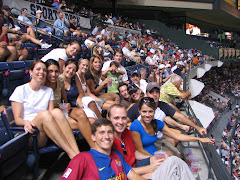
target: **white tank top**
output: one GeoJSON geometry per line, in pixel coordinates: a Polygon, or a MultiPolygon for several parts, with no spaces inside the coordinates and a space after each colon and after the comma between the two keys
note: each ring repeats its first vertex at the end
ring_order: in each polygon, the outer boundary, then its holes
{"type": "Polygon", "coordinates": [[[87,87],[86,82],[84,78],[83,76],[83,81],[85,81],[83,84],[81,80],[81,79],[78,73],[76,73],[78,78],[79,79],[82,86],[82,87],[83,90],[86,96],[87,92],[87,87]]]}

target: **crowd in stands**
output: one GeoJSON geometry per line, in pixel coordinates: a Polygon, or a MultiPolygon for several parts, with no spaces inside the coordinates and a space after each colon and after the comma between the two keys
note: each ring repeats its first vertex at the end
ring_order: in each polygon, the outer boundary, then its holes
{"type": "Polygon", "coordinates": [[[240,150],[239,152],[240,144],[240,128],[239,124],[240,122],[240,118],[239,113],[240,115],[240,109],[238,105],[235,105],[237,106],[233,109],[233,113],[231,117],[228,122],[227,126],[224,130],[222,134],[221,150],[219,151],[218,149],[218,152],[221,156],[223,162],[229,170],[232,170],[233,177],[237,180],[240,178],[240,150]]]}
{"type": "MultiPolygon", "coordinates": [[[[54,24],[59,27],[54,30],[56,35],[70,35],[69,29],[73,36],[87,37],[82,44],[75,40],[71,41],[65,48],[56,48],[45,55],[39,60],[35,60],[30,69],[31,81],[16,88],[10,98],[17,125],[23,126],[26,132],[32,133],[35,125],[40,131],[39,147],[46,145],[47,137],[64,150],[71,159],[80,152],[73,137],[71,130],[79,129],[91,148],[98,142],[92,138],[90,127],[105,114],[101,111],[107,111],[114,105],[122,104],[129,121],[120,122],[115,126],[123,132],[128,124],[130,128],[134,146],[146,159],[152,157],[155,151],[167,144],[171,148],[165,147],[169,154],[174,154],[181,157],[176,146],[179,141],[191,141],[212,142],[209,138],[192,137],[182,134],[179,130],[168,128],[168,124],[189,133],[190,128],[195,128],[200,134],[207,133],[205,128],[200,127],[185,115],[181,114],[174,101],[176,97],[183,99],[191,99],[191,93],[183,91],[182,86],[185,72],[194,65],[213,60],[209,56],[203,55],[201,51],[196,49],[186,49],[179,47],[169,39],[165,39],[161,37],[155,38],[155,33],[147,28],[143,36],[127,33],[123,35],[109,31],[108,27],[103,27],[96,25],[91,34],[87,35],[71,25],[74,21],[65,19],[62,12],[59,12],[58,17],[54,24]],[[100,46],[93,49],[94,55],[88,59],[74,59],[82,47],[90,49],[96,44],[100,46]],[[62,100],[67,104],[68,118],[59,110],[59,106],[62,100]],[[127,72],[128,68],[121,65],[135,65],[140,67],[137,71],[127,72]],[[116,47],[110,46],[107,41],[111,40],[117,43],[116,47]],[[162,140],[158,145],[154,144],[158,138],[162,140]],[[149,140],[151,144],[144,140],[146,134],[149,140]],[[108,52],[114,52],[113,56],[108,52]],[[45,95],[49,98],[41,98],[45,95]],[[152,115],[146,115],[147,111],[152,115]],[[147,132],[144,126],[148,127],[147,132]],[[44,116],[49,117],[45,120],[44,116]],[[24,94],[26,90],[28,94],[24,94]]],[[[224,86],[218,83],[222,79],[216,74],[212,83],[208,80],[203,79],[205,85],[215,92],[225,95],[225,86],[234,87],[229,80],[223,82],[224,86]]],[[[2,33],[6,39],[2,39],[1,49],[6,55],[0,60],[14,61],[18,58],[6,59],[11,51],[7,49],[7,34],[11,28],[1,23],[2,33]]],[[[35,29],[30,25],[25,28],[25,33],[19,39],[23,41],[23,37],[28,38],[34,43],[49,49],[51,45],[41,42],[33,36],[35,29]]],[[[51,35],[52,29],[46,26],[41,26],[42,29],[38,29],[43,35],[51,35]]],[[[26,17],[27,9],[22,9],[20,24],[27,21],[26,17]]],[[[156,161],[149,161],[143,165],[150,165],[154,167],[151,171],[152,174],[156,168],[156,161]]],[[[60,9],[66,5],[62,2],[55,1],[55,5],[60,9]]],[[[12,33],[22,34],[24,30],[18,31],[14,25],[12,33]]],[[[122,143],[122,156],[126,155],[125,144],[122,143]]],[[[216,106],[221,109],[225,108],[222,103],[217,102],[216,106]]],[[[138,31],[144,29],[143,25],[137,24],[138,31]]],[[[1,13],[0,18],[3,23],[5,13],[1,13]]],[[[29,22],[40,24],[37,18],[29,22]]],[[[37,17],[41,16],[42,12],[38,10],[37,17]]],[[[6,11],[11,10],[5,6],[6,11]]],[[[10,46],[17,49],[15,45],[10,46]]]]}
{"type": "Polygon", "coordinates": [[[237,90],[239,85],[238,78],[231,78],[237,76],[239,76],[237,72],[238,70],[239,65],[237,62],[236,64],[226,65],[221,66],[223,67],[217,68],[213,68],[208,72],[200,79],[199,80],[205,84],[205,86],[203,90],[200,94],[200,95],[195,98],[196,100],[209,106],[213,108],[214,111],[222,112],[226,109],[232,104],[231,100],[228,93],[237,94],[237,90]],[[209,94],[211,91],[218,94],[219,95],[225,99],[219,98],[215,98],[210,94],[209,94]]]}

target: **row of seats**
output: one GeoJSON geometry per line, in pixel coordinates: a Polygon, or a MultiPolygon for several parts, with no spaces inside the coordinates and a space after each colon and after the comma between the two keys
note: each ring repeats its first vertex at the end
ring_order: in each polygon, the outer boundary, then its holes
{"type": "MultiPolygon", "coordinates": [[[[9,97],[15,88],[16,87],[23,84],[28,82],[30,77],[29,72],[30,64],[34,61],[32,60],[28,60],[26,61],[22,61],[4,62],[0,62],[0,101],[1,103],[4,99],[6,100],[8,100],[9,97]]],[[[9,102],[7,101],[8,103],[9,105],[9,102]]]]}

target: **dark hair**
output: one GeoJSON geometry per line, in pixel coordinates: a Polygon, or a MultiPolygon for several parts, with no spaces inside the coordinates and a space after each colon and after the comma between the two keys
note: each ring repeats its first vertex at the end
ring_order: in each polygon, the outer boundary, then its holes
{"type": "MultiPolygon", "coordinates": [[[[138,106],[139,112],[142,108],[142,107],[144,104],[151,108],[155,111],[156,107],[156,104],[153,98],[147,97],[145,97],[141,99],[139,103],[139,108],[138,106]]],[[[155,132],[157,133],[158,131],[157,123],[155,119],[153,117],[153,121],[152,119],[151,124],[155,132]]]]}
{"type": "Polygon", "coordinates": [[[107,111],[107,117],[110,117],[111,113],[111,110],[114,108],[121,108],[125,110],[127,114],[126,108],[122,105],[120,104],[115,104],[111,106],[110,107],[107,111]]]}
{"type": "Polygon", "coordinates": [[[66,68],[69,64],[73,64],[72,63],[76,65],[76,71],[78,71],[78,62],[76,60],[70,59],[65,62],[65,66],[66,68]]]}
{"type": "Polygon", "coordinates": [[[79,42],[76,40],[71,40],[69,44],[71,45],[78,44],[80,46],[79,42]]]}
{"type": "Polygon", "coordinates": [[[114,65],[117,67],[121,66],[120,65],[118,62],[114,61],[113,60],[110,64],[110,67],[114,65]]]}
{"type": "Polygon", "coordinates": [[[59,64],[56,60],[52,59],[48,59],[45,63],[45,64],[47,68],[52,65],[54,65],[58,67],[59,70],[59,67],[60,69],[59,64]]]}
{"type": "Polygon", "coordinates": [[[45,66],[45,63],[43,61],[39,60],[34,60],[30,66],[30,70],[33,70],[36,64],[39,63],[43,63],[45,66]]]}
{"type": "Polygon", "coordinates": [[[3,15],[4,15],[4,13],[1,9],[0,11],[0,14],[3,15]]]}
{"type": "Polygon", "coordinates": [[[125,86],[129,87],[128,86],[126,83],[122,82],[120,82],[118,87],[118,91],[121,91],[119,89],[121,88],[119,87],[125,86]]]}
{"type": "Polygon", "coordinates": [[[116,49],[114,52],[114,56],[118,53],[122,54],[123,56],[123,52],[122,49],[116,49]]]}
{"type": "Polygon", "coordinates": [[[112,127],[113,132],[114,130],[114,126],[113,126],[111,121],[110,121],[105,118],[100,118],[102,119],[98,119],[92,124],[91,129],[91,134],[94,135],[95,135],[96,132],[98,127],[104,126],[108,126],[112,127]]]}

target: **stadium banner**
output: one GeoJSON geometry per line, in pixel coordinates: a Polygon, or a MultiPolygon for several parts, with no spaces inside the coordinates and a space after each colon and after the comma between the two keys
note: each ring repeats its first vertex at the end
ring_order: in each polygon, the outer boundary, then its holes
{"type": "Polygon", "coordinates": [[[236,54],[235,55],[235,50],[236,49],[232,48],[232,58],[234,58],[236,54]]]}
{"type": "Polygon", "coordinates": [[[135,30],[130,29],[122,27],[112,25],[108,25],[110,31],[114,31],[120,33],[122,35],[124,35],[126,31],[132,34],[139,35],[141,35],[141,31],[135,30]]]}
{"type": "Polygon", "coordinates": [[[224,58],[225,60],[228,55],[228,49],[224,49],[224,58]]]}
{"type": "MultiPolygon", "coordinates": [[[[11,8],[16,8],[22,10],[20,9],[24,8],[28,9],[28,13],[34,16],[36,15],[36,11],[39,10],[43,11],[43,19],[46,20],[55,21],[58,17],[58,12],[60,11],[55,8],[45,6],[27,1],[21,0],[3,0],[3,5],[7,5],[11,8]]],[[[70,19],[70,17],[74,17],[75,19],[75,25],[78,26],[89,29],[91,29],[90,20],[90,18],[87,18],[75,15],[75,14],[64,12],[65,18],[70,19]]],[[[18,15],[20,14],[20,11],[13,9],[12,12],[18,15]]]]}
{"type": "Polygon", "coordinates": [[[237,59],[240,53],[240,50],[238,48],[236,51],[236,57],[237,59]]]}
{"type": "Polygon", "coordinates": [[[228,48],[228,53],[229,59],[232,55],[232,49],[230,48],[228,48]]]}
{"type": "Polygon", "coordinates": [[[219,59],[223,58],[223,48],[219,48],[219,59]]]}

